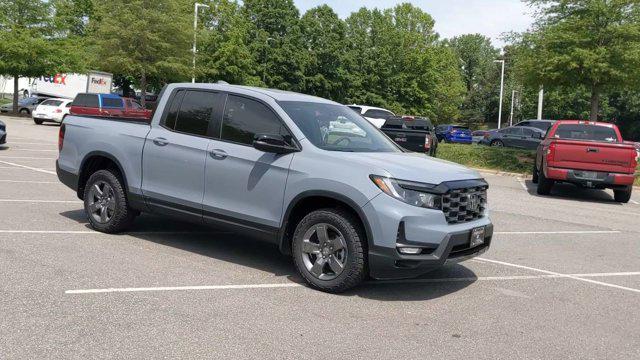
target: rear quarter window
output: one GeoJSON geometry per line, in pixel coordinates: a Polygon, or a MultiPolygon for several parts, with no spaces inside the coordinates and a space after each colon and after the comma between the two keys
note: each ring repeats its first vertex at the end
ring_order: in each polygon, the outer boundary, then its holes
{"type": "Polygon", "coordinates": [[[102,107],[107,108],[123,108],[124,106],[123,100],[121,98],[103,97],[102,100],[102,107]]]}
{"type": "Polygon", "coordinates": [[[78,94],[73,101],[73,106],[87,107],[98,108],[99,106],[98,95],[94,94],[78,94]]]}

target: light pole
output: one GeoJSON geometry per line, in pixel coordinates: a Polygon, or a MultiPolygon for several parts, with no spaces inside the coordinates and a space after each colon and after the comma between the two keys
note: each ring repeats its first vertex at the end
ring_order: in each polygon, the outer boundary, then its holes
{"type": "Polygon", "coordinates": [[[511,108],[509,122],[509,126],[512,126],[513,124],[514,109],[515,99],[515,94],[519,92],[515,90],[512,91],[511,108]]]}
{"type": "Polygon", "coordinates": [[[499,104],[498,125],[498,129],[502,128],[501,127],[502,107],[503,98],[504,82],[505,62],[505,60],[494,60],[494,63],[501,63],[502,67],[501,74],[501,78],[500,95],[499,104]]]}
{"type": "Polygon", "coordinates": [[[264,64],[262,80],[266,87],[265,79],[266,73],[266,65],[267,57],[266,59],[267,50],[269,45],[269,41],[275,41],[275,39],[271,37],[268,37],[265,41],[266,46],[265,47],[264,54],[264,58],[265,64],[264,64]]]}
{"type": "Polygon", "coordinates": [[[198,9],[201,7],[205,8],[209,8],[209,6],[204,4],[201,4],[196,2],[194,6],[194,29],[193,27],[194,33],[193,46],[192,50],[193,54],[192,64],[193,70],[192,83],[195,83],[196,61],[196,47],[197,33],[197,29],[198,9]]]}
{"type": "Polygon", "coordinates": [[[543,105],[544,95],[544,89],[542,85],[540,88],[538,102],[538,107],[537,118],[538,120],[542,120],[543,105]]]}

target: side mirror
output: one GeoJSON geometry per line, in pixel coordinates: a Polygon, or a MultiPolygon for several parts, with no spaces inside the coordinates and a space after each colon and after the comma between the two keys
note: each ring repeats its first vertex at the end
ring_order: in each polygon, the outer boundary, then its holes
{"type": "Polygon", "coordinates": [[[281,154],[285,154],[300,151],[296,148],[291,146],[285,141],[284,137],[280,135],[264,134],[256,134],[253,143],[253,147],[261,151],[272,153],[281,154]]]}

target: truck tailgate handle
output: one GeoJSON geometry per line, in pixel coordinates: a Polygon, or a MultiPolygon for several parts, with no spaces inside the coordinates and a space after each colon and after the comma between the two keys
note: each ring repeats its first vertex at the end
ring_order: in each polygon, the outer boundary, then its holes
{"type": "Polygon", "coordinates": [[[168,144],[169,143],[168,140],[162,137],[158,137],[154,139],[153,138],[153,143],[158,146],[164,146],[168,144]]]}
{"type": "Polygon", "coordinates": [[[595,153],[599,152],[599,149],[597,148],[587,148],[586,150],[587,152],[591,152],[595,153]]]}
{"type": "Polygon", "coordinates": [[[224,150],[218,149],[214,149],[209,152],[209,153],[211,157],[217,159],[221,160],[226,158],[228,156],[226,152],[224,150]]]}

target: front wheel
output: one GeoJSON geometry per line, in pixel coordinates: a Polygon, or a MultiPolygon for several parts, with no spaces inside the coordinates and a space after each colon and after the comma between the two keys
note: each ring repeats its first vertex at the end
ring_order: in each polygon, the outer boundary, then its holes
{"type": "Polygon", "coordinates": [[[111,170],[99,170],[91,175],[85,186],[84,193],[84,207],[89,222],[94,229],[101,232],[110,233],[117,233],[122,231],[129,227],[137,214],[134,210],[129,207],[123,184],[118,176],[111,170]]]}
{"type": "Polygon", "coordinates": [[[633,187],[630,185],[626,187],[626,188],[618,190],[614,190],[614,198],[616,202],[627,203],[630,201],[633,187]]]}
{"type": "Polygon", "coordinates": [[[534,184],[538,184],[539,180],[539,173],[536,164],[535,160],[534,159],[532,174],[532,181],[534,184]]]}
{"type": "Polygon", "coordinates": [[[327,208],[314,211],[305,216],[298,224],[294,233],[292,246],[294,262],[299,273],[311,287],[323,291],[333,293],[343,292],[360,284],[367,276],[365,249],[366,240],[361,224],[351,213],[339,208],[327,208]]]}

